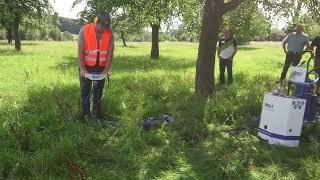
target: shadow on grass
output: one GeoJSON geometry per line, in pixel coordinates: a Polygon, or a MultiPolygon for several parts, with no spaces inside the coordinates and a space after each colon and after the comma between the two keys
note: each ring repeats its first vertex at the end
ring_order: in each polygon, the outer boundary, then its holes
{"type": "Polygon", "coordinates": [[[55,69],[61,71],[67,71],[71,69],[76,69],[80,68],[78,66],[78,62],[76,57],[72,56],[66,56],[62,57],[62,62],[52,67],[49,68],[55,69]]]}
{"type": "Polygon", "coordinates": [[[7,43],[7,41],[0,41],[0,45],[14,46],[14,42],[10,44],[11,43],[7,43]]]}
{"type": "Polygon", "coordinates": [[[83,124],[78,121],[79,109],[79,88],[77,84],[56,84],[48,86],[33,87],[28,90],[28,99],[18,108],[11,108],[9,101],[7,109],[1,109],[1,117],[5,121],[16,122],[19,126],[17,133],[23,134],[25,126],[32,132],[27,136],[21,135],[17,136],[9,130],[5,134],[11,138],[1,139],[0,145],[5,153],[0,155],[0,159],[8,163],[6,173],[8,178],[13,176],[17,178],[36,177],[43,179],[50,177],[61,178],[84,175],[86,177],[95,179],[105,177],[109,177],[117,179],[124,178],[158,177],[165,171],[178,168],[179,163],[175,148],[181,141],[174,135],[177,130],[188,142],[197,141],[204,137],[200,127],[204,109],[203,102],[194,98],[187,85],[179,76],[169,77],[167,86],[162,86],[164,79],[153,79],[149,77],[131,77],[129,75],[122,78],[115,79],[104,100],[104,110],[109,114],[120,116],[123,122],[122,127],[105,129],[94,123],[83,124]],[[176,121],[172,128],[168,127],[149,131],[142,130],[139,125],[145,118],[157,115],[162,113],[175,115],[176,121]],[[29,146],[28,150],[22,150],[20,140],[15,138],[23,136],[29,146]],[[21,164],[19,172],[15,172],[13,168],[16,163],[21,164]],[[25,154],[23,159],[16,154],[25,154]],[[181,132],[181,128],[187,128],[186,132],[181,132]],[[12,119],[13,114],[20,115],[12,119]],[[192,130],[185,126],[193,126],[192,130]],[[176,123],[181,125],[175,128],[176,123]],[[140,173],[145,170],[145,174],[140,173]]]}
{"type": "Polygon", "coordinates": [[[238,50],[249,51],[258,50],[262,48],[250,47],[244,46],[240,46],[239,45],[238,50]]]}
{"type": "Polygon", "coordinates": [[[142,48],[136,45],[127,45],[126,47],[122,45],[119,45],[123,48],[133,49],[142,48]]]}
{"type": "Polygon", "coordinates": [[[0,57],[3,56],[20,56],[31,55],[34,53],[32,52],[27,52],[27,53],[22,50],[22,51],[17,52],[14,48],[12,49],[1,49],[0,47],[0,57]]]}
{"type": "Polygon", "coordinates": [[[248,78],[243,72],[235,75],[236,83],[229,87],[219,87],[216,97],[211,99],[195,97],[190,89],[191,85],[181,76],[173,76],[163,79],[156,76],[146,76],[138,77],[129,75],[114,79],[103,102],[105,113],[120,116],[124,124],[119,127],[105,129],[94,123],[83,124],[78,121],[79,107],[79,84],[56,84],[45,87],[32,87],[28,92],[28,100],[18,106],[10,102],[0,110],[0,117],[6,121],[18,121],[21,127],[26,127],[31,130],[31,134],[20,141],[14,133],[0,131],[1,138],[0,145],[0,162],[6,162],[8,178],[13,177],[21,179],[33,177],[37,179],[47,179],[51,177],[58,179],[83,176],[90,179],[102,179],[106,177],[113,179],[151,179],[164,178],[165,173],[179,174],[183,178],[208,179],[245,179],[252,178],[252,171],[256,170],[270,177],[277,179],[285,176],[287,172],[304,172],[300,167],[303,160],[314,155],[320,147],[311,144],[306,148],[291,149],[277,148],[261,143],[250,133],[244,132],[234,135],[221,131],[226,128],[240,127],[241,122],[247,122],[251,116],[260,113],[261,98],[266,89],[270,88],[272,81],[267,74],[248,78]],[[147,131],[140,128],[139,124],[148,117],[155,116],[162,113],[174,115],[175,120],[170,126],[166,125],[159,129],[154,129],[147,131]],[[20,148],[21,143],[29,139],[29,148],[26,152],[20,148]],[[18,162],[20,171],[13,168],[18,162]],[[230,120],[226,121],[231,116],[230,120]]]}
{"type": "Polygon", "coordinates": [[[23,54],[22,52],[18,52],[13,49],[0,49],[0,56],[14,55],[18,55],[23,54]]]}
{"type": "MultiPolygon", "coordinates": [[[[10,44],[9,44],[5,42],[1,41],[0,44],[0,56],[17,55],[21,55],[23,56],[27,54],[23,51],[23,46],[36,46],[41,45],[40,42],[28,42],[22,43],[22,51],[19,52],[15,50],[14,45],[14,43],[10,44]]],[[[26,53],[29,55],[30,53],[31,52],[26,53]]]]}
{"type": "MultiPolygon", "coordinates": [[[[251,120],[252,116],[260,115],[263,95],[266,92],[273,86],[274,81],[269,74],[262,74],[250,78],[245,76],[245,74],[241,73],[235,75],[236,81],[235,85],[219,87],[216,97],[208,102],[205,111],[206,116],[204,120],[208,128],[208,137],[195,146],[190,146],[186,153],[193,170],[197,177],[201,179],[253,179],[270,178],[274,179],[296,177],[305,177],[306,179],[318,177],[315,167],[308,170],[301,166],[301,162],[306,163],[306,159],[318,159],[312,148],[320,149],[318,143],[308,143],[304,142],[299,148],[285,148],[268,145],[264,142],[260,142],[256,137],[258,133],[253,130],[246,131],[224,131],[227,129],[235,129],[241,127],[241,125],[251,120]]],[[[313,161],[313,166],[319,167],[319,165],[313,161]]]]}
{"type": "MultiPolygon", "coordinates": [[[[179,59],[168,57],[162,57],[158,60],[150,60],[149,56],[118,56],[114,59],[112,67],[112,71],[116,73],[131,73],[143,70],[143,72],[155,70],[175,71],[186,70],[184,69],[195,67],[195,62],[184,59],[179,59]]],[[[64,61],[50,68],[56,69],[61,71],[65,71],[69,69],[78,68],[77,61],[76,57],[68,56],[63,57],[64,61]]]]}
{"type": "MultiPolygon", "coordinates": [[[[29,42],[22,41],[22,47],[25,46],[36,46],[41,45],[41,42],[37,41],[27,41],[29,42]]],[[[13,46],[15,45],[14,42],[10,44],[4,41],[0,41],[0,45],[13,46]]]]}
{"type": "Polygon", "coordinates": [[[1,48],[0,46],[0,56],[4,56],[13,55],[17,56],[15,55],[21,56],[30,55],[34,53],[32,52],[27,52],[27,53],[23,51],[23,48],[21,51],[17,51],[13,48],[15,47],[7,48],[1,48]]]}

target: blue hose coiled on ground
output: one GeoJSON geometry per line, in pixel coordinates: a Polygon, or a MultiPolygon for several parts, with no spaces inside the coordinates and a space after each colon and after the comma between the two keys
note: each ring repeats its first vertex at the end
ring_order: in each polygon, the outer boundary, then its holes
{"type": "Polygon", "coordinates": [[[160,123],[163,122],[167,122],[165,123],[169,124],[173,122],[173,117],[172,117],[168,115],[160,115],[156,117],[150,117],[145,120],[144,119],[143,125],[142,123],[143,128],[147,129],[151,129],[156,122],[160,123]]]}

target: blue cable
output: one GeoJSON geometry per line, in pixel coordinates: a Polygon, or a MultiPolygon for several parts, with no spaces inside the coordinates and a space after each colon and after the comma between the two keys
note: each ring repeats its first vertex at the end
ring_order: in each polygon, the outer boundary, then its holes
{"type": "Polygon", "coordinates": [[[160,115],[156,117],[150,117],[145,120],[144,119],[143,125],[142,123],[143,128],[147,129],[151,129],[155,121],[164,121],[168,124],[171,124],[173,121],[173,117],[172,117],[168,115],[160,115]]]}

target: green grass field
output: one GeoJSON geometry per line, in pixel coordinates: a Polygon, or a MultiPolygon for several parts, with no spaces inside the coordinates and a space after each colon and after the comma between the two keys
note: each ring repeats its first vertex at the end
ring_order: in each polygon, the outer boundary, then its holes
{"type": "Polygon", "coordinates": [[[254,131],[242,131],[238,133],[229,133],[225,130],[238,127],[260,115],[263,94],[271,89],[281,73],[281,66],[277,62],[283,62],[284,56],[279,44],[263,43],[240,47],[234,66],[235,84],[229,87],[217,86],[217,95],[211,99],[201,99],[194,96],[195,63],[198,45],[189,43],[160,43],[161,59],[157,61],[149,61],[150,43],[130,43],[128,48],[116,47],[111,83],[104,101],[104,110],[109,114],[122,120],[122,126],[105,128],[98,124],[90,123],[85,124],[78,121],[79,113],[79,98],[80,94],[76,58],[76,42],[23,42],[23,53],[16,53],[13,46],[0,42],[0,162],[0,179],[76,179],[82,177],[90,179],[294,179],[320,179],[320,147],[319,138],[314,135],[305,136],[304,140],[299,148],[286,148],[271,146],[258,140],[254,131]],[[140,128],[139,124],[146,118],[162,113],[174,115],[175,121],[170,126],[164,125],[160,128],[147,131],[140,128]]]}

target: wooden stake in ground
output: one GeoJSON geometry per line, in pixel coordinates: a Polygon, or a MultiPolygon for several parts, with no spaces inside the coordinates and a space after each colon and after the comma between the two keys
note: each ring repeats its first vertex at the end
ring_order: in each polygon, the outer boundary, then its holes
{"type": "Polygon", "coordinates": [[[218,39],[218,35],[222,21],[222,17],[225,13],[234,9],[240,5],[244,0],[206,0],[203,12],[203,16],[199,47],[198,54],[196,73],[195,91],[196,95],[201,96],[210,96],[214,95],[215,89],[214,71],[216,46],[218,39]]]}

